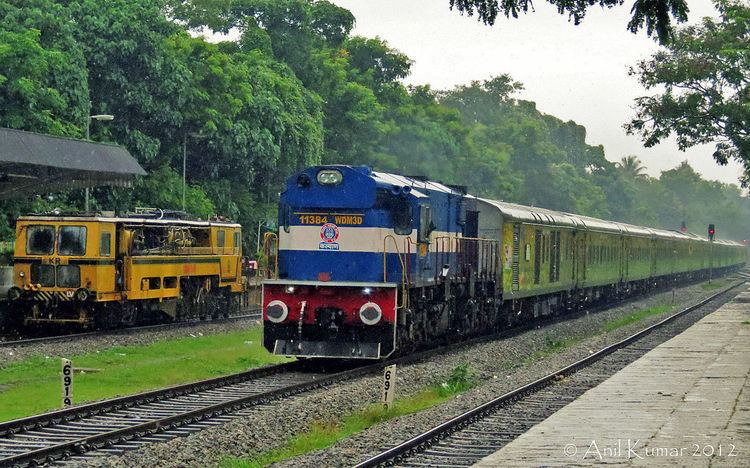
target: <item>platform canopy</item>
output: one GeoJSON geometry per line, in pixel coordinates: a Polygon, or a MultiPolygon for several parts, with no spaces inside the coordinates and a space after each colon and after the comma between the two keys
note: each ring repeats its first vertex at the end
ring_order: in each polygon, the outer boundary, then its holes
{"type": "Polygon", "coordinates": [[[16,198],[32,194],[48,193],[62,190],[106,185],[115,186],[130,186],[136,176],[147,174],[144,170],[127,150],[119,146],[40,134],[4,128],[0,128],[0,199],[16,198]]]}

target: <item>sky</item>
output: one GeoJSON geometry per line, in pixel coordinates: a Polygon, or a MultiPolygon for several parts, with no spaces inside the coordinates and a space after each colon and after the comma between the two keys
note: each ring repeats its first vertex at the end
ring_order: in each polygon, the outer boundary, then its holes
{"type": "MultiPolygon", "coordinates": [[[[587,128],[587,144],[604,146],[607,158],[613,162],[633,153],[642,160],[650,175],[656,176],[686,160],[706,178],[736,184],[741,170],[737,163],[719,167],[712,158],[713,145],[705,145],[680,152],[674,140],[666,141],[652,148],[644,148],[638,136],[627,136],[622,126],[634,115],[633,106],[634,98],[648,94],[635,77],[628,76],[629,68],[654,53],[659,46],[643,32],[635,35],[626,30],[632,0],[627,0],[625,5],[611,9],[592,7],[581,25],[576,26],[543,0],[534,1],[535,11],[515,19],[498,18],[494,26],[486,26],[473,17],[467,17],[449,9],[449,0],[329,0],[351,11],[357,19],[354,34],[369,37],[379,37],[414,60],[411,75],[404,81],[408,84],[428,84],[435,89],[446,89],[475,80],[481,80],[506,73],[526,87],[516,97],[536,102],[538,110],[565,120],[573,120],[587,128]]],[[[690,8],[689,22],[698,22],[702,17],[716,15],[710,0],[687,0],[690,8]]]]}

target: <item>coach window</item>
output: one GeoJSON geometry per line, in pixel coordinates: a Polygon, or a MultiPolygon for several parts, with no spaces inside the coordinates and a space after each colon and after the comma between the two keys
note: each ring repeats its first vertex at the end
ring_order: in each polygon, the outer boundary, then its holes
{"type": "Polygon", "coordinates": [[[58,248],[58,252],[60,255],[71,256],[77,256],[84,255],[86,251],[87,228],[84,226],[62,226],[59,231],[58,248]]]}
{"type": "Polygon", "coordinates": [[[105,257],[109,257],[111,254],[111,233],[107,232],[103,232],[105,233],[101,233],[100,242],[100,256],[105,257]]]}
{"type": "Polygon", "coordinates": [[[36,255],[52,255],[54,247],[55,229],[53,226],[39,226],[29,226],[27,233],[27,243],[26,250],[27,254],[36,255]]]}

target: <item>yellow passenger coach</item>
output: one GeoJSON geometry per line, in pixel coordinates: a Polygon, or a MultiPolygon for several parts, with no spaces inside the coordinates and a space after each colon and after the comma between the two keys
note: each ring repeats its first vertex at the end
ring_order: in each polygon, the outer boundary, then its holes
{"type": "Polygon", "coordinates": [[[14,285],[7,294],[11,304],[10,321],[27,325],[37,323],[73,323],[87,327],[107,327],[163,320],[179,320],[192,317],[217,317],[239,307],[241,294],[244,289],[241,273],[241,230],[238,224],[220,221],[193,221],[165,218],[163,211],[122,217],[59,215],[37,215],[21,217],[17,220],[14,262],[14,285]]]}

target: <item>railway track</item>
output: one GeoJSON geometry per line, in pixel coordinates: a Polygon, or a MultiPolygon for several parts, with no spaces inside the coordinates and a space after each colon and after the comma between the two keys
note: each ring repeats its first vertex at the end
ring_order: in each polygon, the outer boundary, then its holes
{"type": "MultiPolygon", "coordinates": [[[[82,457],[97,457],[120,453],[147,443],[160,442],[201,430],[247,414],[264,405],[296,395],[343,381],[381,371],[385,363],[378,363],[355,367],[328,369],[316,369],[303,362],[292,362],[285,364],[256,369],[241,373],[93,403],[16,420],[0,424],[0,466],[32,466],[70,459],[74,462],[82,457]]],[[[508,338],[540,325],[537,321],[495,334],[476,338],[462,343],[428,350],[389,361],[388,364],[419,361],[444,352],[449,348],[469,346],[491,339],[508,338]]],[[[553,323],[564,319],[556,318],[543,323],[553,323]]],[[[59,339],[69,339],[81,335],[71,335],[59,339]]],[[[566,315],[565,319],[573,318],[577,313],[566,315]]]]}
{"type": "MultiPolygon", "coordinates": [[[[390,448],[356,466],[356,468],[367,468],[377,466],[434,467],[449,467],[470,466],[501,448],[581,395],[661,343],[674,336],[734,296],[734,290],[744,283],[737,283],[640,331],[621,341],[606,347],[580,360],[542,378],[516,389],[441,424],[395,447],[390,448]]],[[[750,279],[744,273],[741,278],[750,279]]]]}
{"type": "Polygon", "coordinates": [[[61,335],[20,338],[16,335],[0,335],[0,348],[9,348],[18,347],[43,343],[62,342],[95,336],[118,335],[130,334],[144,331],[186,327],[203,323],[223,323],[237,320],[248,319],[260,319],[262,315],[260,309],[249,309],[243,311],[239,314],[221,318],[206,320],[194,320],[179,322],[138,326],[119,329],[101,330],[77,333],[75,332],[61,335]]]}
{"type": "Polygon", "coordinates": [[[358,376],[371,371],[380,364],[354,368],[345,368],[330,372],[311,370],[301,361],[256,369],[242,373],[99,402],[12,421],[0,424],[0,466],[35,466],[93,452],[93,457],[132,448],[132,441],[140,440],[145,443],[166,440],[213,425],[225,423],[229,418],[241,416],[239,411],[358,376]]]}

